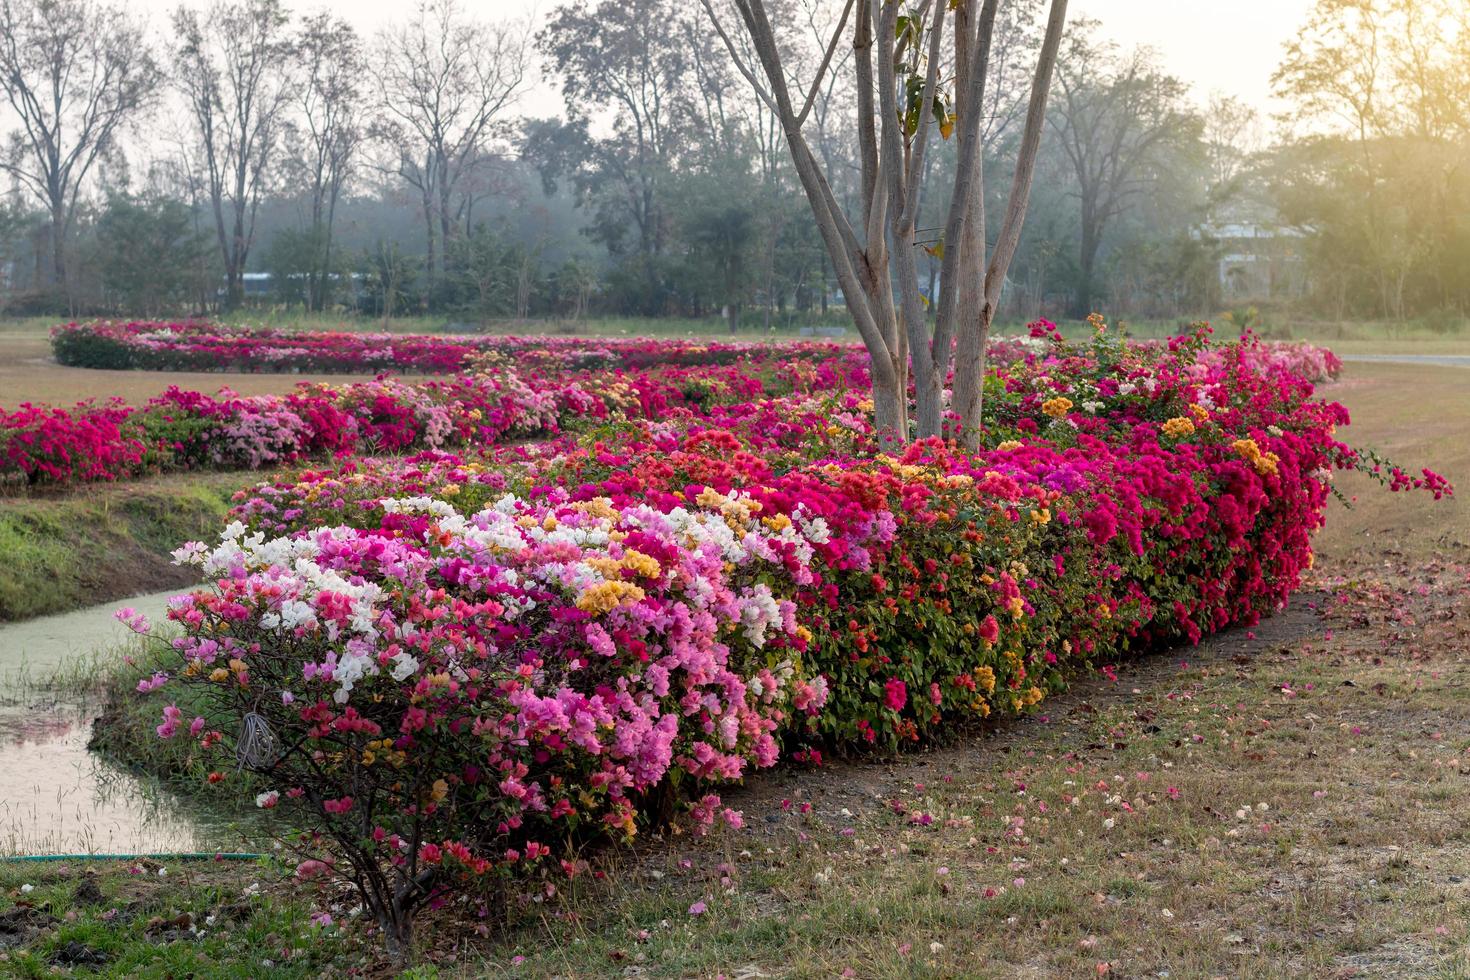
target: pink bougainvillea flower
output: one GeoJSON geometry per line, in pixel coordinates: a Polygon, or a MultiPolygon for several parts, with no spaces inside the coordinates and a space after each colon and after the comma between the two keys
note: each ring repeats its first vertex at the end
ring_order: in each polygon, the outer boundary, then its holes
{"type": "Polygon", "coordinates": [[[885,683],[885,706],[894,711],[901,711],[907,703],[907,688],[905,682],[900,679],[892,678],[885,683]]]}

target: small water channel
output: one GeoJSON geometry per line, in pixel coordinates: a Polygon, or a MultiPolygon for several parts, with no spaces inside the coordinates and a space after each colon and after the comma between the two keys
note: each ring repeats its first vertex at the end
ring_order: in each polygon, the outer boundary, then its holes
{"type": "Polygon", "coordinates": [[[87,746],[99,705],[85,694],[56,693],[40,683],[59,672],[98,670],[108,657],[119,657],[131,634],[112,617],[117,608],[130,605],[161,623],[170,591],[68,613],[0,626],[0,854],[44,854],[227,851],[250,850],[232,818],[180,800],[150,780],[136,776],[88,751],[87,746]]]}

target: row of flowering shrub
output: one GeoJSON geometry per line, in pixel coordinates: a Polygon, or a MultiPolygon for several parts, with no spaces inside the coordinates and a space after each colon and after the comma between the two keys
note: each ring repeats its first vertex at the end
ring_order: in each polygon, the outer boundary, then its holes
{"type": "MultiPolygon", "coordinates": [[[[1241,358],[1258,372],[1281,372],[1296,378],[1317,383],[1337,379],[1343,367],[1343,361],[1331,350],[1305,341],[1284,341],[1260,342],[1251,336],[1245,336],[1242,344],[1230,348],[1230,356],[1241,358]]],[[[1044,352],[1050,342],[1044,337],[1028,336],[994,338],[989,345],[988,358],[992,363],[1007,364],[1033,357],[1039,352],[1044,352]]],[[[1191,370],[1204,377],[1216,364],[1226,348],[1210,347],[1202,350],[1191,370]]],[[[1131,342],[1140,346],[1169,346],[1167,341],[1144,340],[1131,342]]]]}
{"type": "MultiPolygon", "coordinates": [[[[333,842],[302,863],[301,874],[339,872],[356,881],[391,941],[407,942],[414,907],[511,872],[542,877],[546,889],[585,867],[577,855],[589,839],[627,836],[669,818],[675,800],[686,800],[696,829],[742,820],[719,800],[718,787],[786,757],[818,762],[825,751],[908,744],[969,720],[1030,710],[1077,670],[1105,666],[1139,648],[1248,623],[1282,604],[1311,562],[1310,535],[1322,523],[1332,470],[1360,459],[1334,436],[1347,414],[1278,366],[1265,371],[1251,344],[1209,348],[1200,334],[1162,346],[1127,346],[1102,337],[1077,348],[1038,328],[1041,349],[1014,360],[987,385],[985,450],[968,456],[934,440],[912,444],[899,457],[878,454],[862,387],[757,398],[670,420],[633,420],[589,438],[468,458],[435,451],[400,460],[357,460],[244,494],[220,543],[187,545],[178,558],[199,565],[209,585],[170,604],[179,632],[140,691],[162,700],[158,735],[235,753],[208,777],[216,783],[237,761],[271,781],[257,805],[288,811],[310,845],[333,842]]],[[[1418,482],[1438,495],[1449,488],[1428,471],[1418,482]]]]}
{"type": "MultiPolygon", "coordinates": [[[[407,334],[285,330],[281,328],[224,325],[205,321],[94,321],[61,325],[52,331],[52,345],[60,364],[90,368],[317,373],[454,373],[467,369],[505,364],[542,372],[605,369],[637,370],[674,365],[716,365],[774,355],[785,361],[823,360],[858,349],[828,342],[731,342],[685,339],[526,337],[475,335],[438,336],[407,334]]],[[[1315,383],[1337,376],[1342,363],[1330,350],[1303,342],[1248,346],[1246,355],[1315,383]]],[[[1011,337],[992,340],[989,357],[999,363],[1009,363],[1037,353],[1035,338],[1011,337]]]]}
{"type": "MultiPolygon", "coordinates": [[[[574,424],[624,417],[652,418],[724,405],[743,412],[751,397],[769,391],[829,391],[868,384],[865,355],[857,348],[823,344],[761,346],[646,340],[604,342],[565,338],[495,339],[499,347],[472,355],[473,369],[445,379],[410,383],[385,378],[342,385],[304,384],[291,395],[242,397],[224,388],[214,396],[172,388],[142,405],[85,402],[69,408],[26,404],[11,412],[0,408],[0,482],[65,484],[195,468],[258,468],[335,453],[369,453],[486,445],[553,435],[574,424]]],[[[1238,349],[1256,370],[1316,380],[1334,376],[1341,363],[1320,347],[1250,344],[1238,349]]],[[[1046,353],[1045,338],[1000,338],[992,346],[992,357],[1000,364],[1024,363],[1046,353]]],[[[125,337],[146,338],[148,333],[128,331],[148,324],[91,324],[61,328],[58,337],[105,336],[103,326],[125,337]]],[[[365,334],[311,335],[312,343],[330,347],[335,338],[353,338],[345,357],[365,334]]],[[[184,337],[201,324],[178,326],[184,337]]],[[[1196,372],[1211,370],[1203,361],[1192,366],[1196,372]]]]}
{"type": "Polygon", "coordinates": [[[322,455],[377,453],[482,445],[554,435],[570,424],[602,422],[615,417],[654,417],[722,401],[744,400],[763,393],[767,379],[784,384],[815,382],[786,366],[764,370],[751,360],[734,364],[629,372],[575,372],[554,376],[524,376],[504,367],[411,384],[390,378],[341,385],[303,384],[291,395],[243,397],[224,389],[212,396],[173,387],[142,405],[84,402],[67,409],[25,403],[13,412],[0,409],[0,482],[66,484],[196,468],[253,469],[322,455]]]}
{"type": "Polygon", "coordinates": [[[778,348],[784,358],[832,356],[840,346],[829,342],[767,342],[637,338],[522,337],[489,335],[424,335],[335,331],[303,331],[279,328],[232,325],[193,321],[72,322],[52,329],[51,340],[56,359],[63,365],[92,368],[209,371],[332,373],[405,373],[450,374],[469,368],[486,355],[510,359],[523,368],[572,370],[602,368],[642,369],[657,366],[731,363],[778,348]]]}
{"type": "MultiPolygon", "coordinates": [[[[1316,383],[1338,378],[1343,366],[1342,360],[1329,349],[1303,341],[1277,341],[1269,343],[1249,344],[1242,348],[1243,354],[1258,371],[1275,371],[1316,383]]],[[[1212,348],[1201,355],[1202,364],[1196,367],[1196,371],[1208,371],[1213,359],[1221,356],[1218,348],[1212,348]]]]}

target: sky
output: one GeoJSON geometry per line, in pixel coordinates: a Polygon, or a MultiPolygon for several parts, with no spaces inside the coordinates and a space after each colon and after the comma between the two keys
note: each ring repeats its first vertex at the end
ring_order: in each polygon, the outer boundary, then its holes
{"type": "MultiPolygon", "coordinates": [[[[1236,96],[1267,114],[1274,108],[1270,95],[1270,77],[1281,56],[1283,43],[1300,29],[1314,0],[1234,0],[1228,4],[1210,0],[1069,0],[1069,18],[1088,16],[1102,21],[1103,33],[1126,48],[1143,45],[1153,48],[1168,71],[1190,84],[1201,106],[1215,92],[1236,96]]],[[[299,0],[291,4],[298,12],[326,9],[354,23],[364,34],[372,34],[385,23],[401,16],[410,8],[409,0],[299,0]]],[[[544,17],[556,6],[556,0],[463,0],[465,9],[487,19],[544,17]]],[[[522,100],[522,111],[531,115],[554,115],[562,106],[555,89],[539,80],[522,100]]],[[[128,7],[147,16],[159,33],[167,29],[169,11],[178,5],[178,0],[129,0],[128,7]]]]}
{"type": "Polygon", "coordinates": [[[1267,114],[1276,107],[1270,96],[1270,77],[1281,59],[1284,43],[1300,31],[1315,0],[1234,0],[1228,4],[1208,0],[1070,0],[1068,16],[1088,16],[1101,21],[1103,33],[1125,47],[1152,46],[1168,71],[1191,85],[1198,103],[1205,103],[1213,91],[1235,96],[1267,114]]]}

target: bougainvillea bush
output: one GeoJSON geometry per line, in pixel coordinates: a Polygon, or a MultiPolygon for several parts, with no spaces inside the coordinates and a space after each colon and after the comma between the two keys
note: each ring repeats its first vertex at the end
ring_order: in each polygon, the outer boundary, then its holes
{"type": "MultiPolygon", "coordinates": [[[[58,362],[67,366],[119,369],[324,373],[399,373],[450,374],[479,367],[513,365],[536,371],[624,369],[637,370],[673,365],[704,366],[775,356],[784,361],[822,360],[857,351],[858,347],[818,341],[781,342],[630,338],[525,337],[486,335],[435,335],[318,331],[219,324],[208,321],[97,321],[68,323],[52,329],[51,340],[58,362]]],[[[1342,363],[1330,350],[1303,342],[1251,346],[1248,356],[1284,366],[1297,376],[1316,383],[1337,376],[1342,363]]],[[[1042,347],[1027,337],[998,337],[991,340],[988,356],[994,362],[1009,363],[1035,354],[1042,347]]]]}
{"type": "Polygon", "coordinates": [[[436,335],[299,330],[220,324],[207,321],[93,321],[60,325],[51,332],[53,351],[60,364],[77,367],[177,371],[219,371],[329,373],[397,373],[452,374],[474,366],[476,360],[490,354],[536,369],[642,369],[656,366],[726,364],[779,349],[783,358],[831,356],[840,345],[819,341],[772,343],[762,342],[632,338],[521,337],[492,335],[436,335]]]}
{"type": "MultiPolygon", "coordinates": [[[[681,803],[697,830],[742,819],[719,800],[719,787],[786,758],[818,764],[826,753],[895,747],[964,731],[966,722],[1032,710],[1077,671],[1108,667],[1131,652],[1254,621],[1283,604],[1311,562],[1310,535],[1322,522],[1333,470],[1362,462],[1335,434],[1347,413],[1250,343],[1210,347],[1203,332],[1162,345],[1068,344],[1040,323],[1029,349],[987,380],[985,449],[971,456],[930,439],[892,456],[878,453],[863,386],[830,384],[659,419],[631,419],[584,437],[466,457],[435,450],[407,458],[352,460],[244,494],[220,543],[181,548],[179,560],[199,565],[209,585],[173,601],[169,615],[181,631],[140,691],[161,703],[158,735],[222,753],[210,782],[226,782],[237,763],[269,781],[256,801],[306,829],[301,874],[340,874],[354,880],[395,948],[407,949],[414,909],[457,888],[480,888],[514,873],[548,890],[584,869],[581,846],[665,823],[681,803]]],[[[1392,473],[1388,482],[1450,492],[1439,476],[1392,473]]]]}
{"type": "Polygon", "coordinates": [[[225,388],[212,396],[173,387],[143,404],[82,402],[68,409],[25,404],[12,413],[0,408],[0,482],[63,485],[201,468],[254,469],[310,457],[490,445],[552,436],[568,428],[599,424],[616,418],[661,416],[702,410],[705,406],[761,396],[771,384],[776,392],[819,379],[824,373],[756,357],[720,365],[526,374],[506,366],[490,366],[441,379],[409,383],[389,377],[340,385],[302,383],[291,395],[242,397],[225,388]]]}
{"type": "MultiPolygon", "coordinates": [[[[244,398],[224,387],[214,395],[171,388],[143,404],[81,402],[69,408],[26,404],[11,412],[0,409],[0,483],[63,485],[193,469],[255,469],[320,456],[488,446],[546,437],[625,418],[666,418],[746,410],[752,399],[789,392],[831,391],[868,385],[866,355],[858,347],[827,344],[733,344],[667,340],[594,340],[582,338],[469,338],[499,346],[463,352],[469,369],[442,379],[409,383],[389,377],[340,385],[302,383],[291,395],[244,398]]],[[[1238,350],[1254,369],[1316,381],[1334,377],[1342,364],[1329,352],[1307,345],[1247,344],[1238,350]]],[[[997,364],[1016,364],[1047,355],[1045,338],[996,339],[990,353],[997,364]]],[[[70,338],[149,337],[144,324],[102,324],[59,327],[58,338],[70,338]]],[[[290,335],[315,349],[334,350],[336,334],[290,335]]],[[[343,334],[345,357],[376,335],[343,334]]],[[[212,325],[168,325],[185,339],[212,325]]],[[[239,328],[238,340],[273,334],[239,328]]],[[[1131,345],[1143,352],[1156,345],[1144,342],[1131,345]]],[[[1193,370],[1208,371],[1212,366],[1200,360],[1193,370]]],[[[383,334],[384,343],[405,338],[383,334]]],[[[436,343],[438,338],[406,338],[436,343]]]]}

